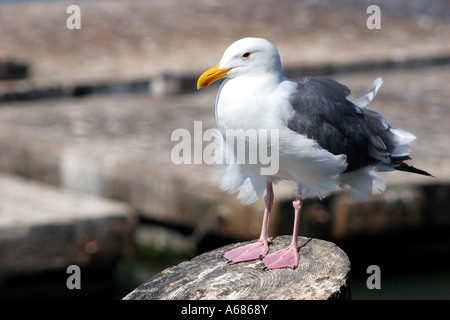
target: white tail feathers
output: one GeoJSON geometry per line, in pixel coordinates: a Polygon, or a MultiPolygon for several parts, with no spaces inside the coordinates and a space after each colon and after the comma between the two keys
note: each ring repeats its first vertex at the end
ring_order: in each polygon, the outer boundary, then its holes
{"type": "Polygon", "coordinates": [[[370,87],[369,87],[365,90],[361,96],[355,99],[351,99],[352,102],[358,106],[362,108],[365,108],[370,105],[370,104],[376,96],[377,93],[383,82],[382,78],[377,78],[370,87]]]}

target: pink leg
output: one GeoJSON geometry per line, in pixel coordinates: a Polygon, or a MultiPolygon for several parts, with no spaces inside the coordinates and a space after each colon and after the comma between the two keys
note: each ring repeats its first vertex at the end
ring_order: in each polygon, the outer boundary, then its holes
{"type": "Polygon", "coordinates": [[[229,260],[233,263],[237,263],[242,262],[260,259],[266,255],[268,251],[268,242],[269,244],[268,230],[270,213],[272,208],[274,196],[273,193],[272,182],[267,182],[267,193],[265,199],[266,206],[265,208],[260,239],[256,242],[251,244],[236,248],[225,253],[224,257],[229,260]]]}
{"type": "Polygon", "coordinates": [[[271,254],[267,255],[263,260],[266,266],[266,270],[289,268],[293,269],[297,268],[299,261],[298,245],[297,242],[300,213],[302,205],[302,198],[301,191],[299,190],[296,198],[293,202],[294,212],[295,210],[293,233],[292,240],[290,244],[287,248],[283,249],[271,254]]]}

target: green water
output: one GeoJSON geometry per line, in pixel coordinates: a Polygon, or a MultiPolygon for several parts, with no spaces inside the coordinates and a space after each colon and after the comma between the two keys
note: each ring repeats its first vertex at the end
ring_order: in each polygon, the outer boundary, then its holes
{"type": "Polygon", "coordinates": [[[450,272],[437,272],[431,273],[412,275],[396,275],[382,276],[381,281],[381,289],[375,289],[369,290],[366,285],[366,279],[362,278],[352,279],[352,300],[413,300],[417,299],[422,300],[426,300],[430,299],[435,300],[450,300],[450,272]]]}

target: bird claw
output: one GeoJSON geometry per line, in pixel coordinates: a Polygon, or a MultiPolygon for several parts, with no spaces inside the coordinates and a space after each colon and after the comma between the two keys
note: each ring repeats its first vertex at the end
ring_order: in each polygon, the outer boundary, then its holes
{"type": "Polygon", "coordinates": [[[255,243],[254,243],[233,249],[225,253],[224,256],[231,264],[255,260],[260,260],[267,254],[268,250],[268,245],[263,240],[259,240],[255,243]]]}
{"type": "Polygon", "coordinates": [[[265,266],[263,270],[270,270],[277,269],[290,268],[294,270],[297,268],[299,261],[299,255],[297,247],[291,245],[291,246],[268,255],[263,259],[265,266]]]}

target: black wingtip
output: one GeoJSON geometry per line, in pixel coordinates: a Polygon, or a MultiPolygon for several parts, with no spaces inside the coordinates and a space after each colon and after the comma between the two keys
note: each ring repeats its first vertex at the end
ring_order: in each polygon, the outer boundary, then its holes
{"type": "Polygon", "coordinates": [[[403,162],[401,162],[394,168],[397,170],[402,171],[409,172],[426,176],[430,176],[431,177],[436,178],[435,176],[423,170],[419,169],[416,168],[403,162]]]}

